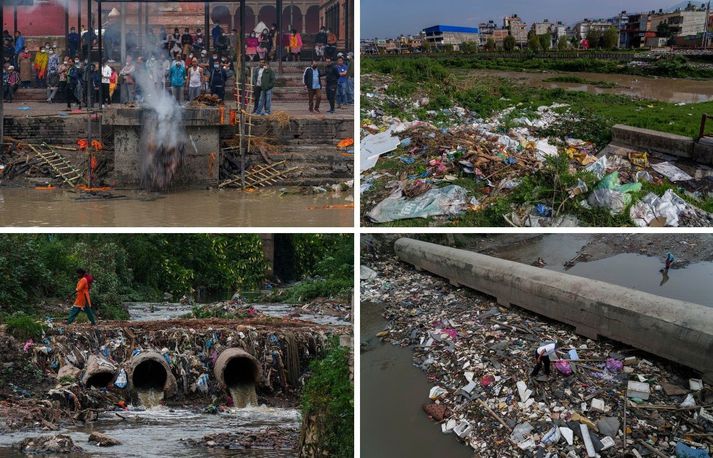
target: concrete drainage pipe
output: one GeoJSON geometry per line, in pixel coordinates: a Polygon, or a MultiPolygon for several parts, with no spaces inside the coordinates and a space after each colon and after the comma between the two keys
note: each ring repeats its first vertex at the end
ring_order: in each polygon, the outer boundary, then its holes
{"type": "Polygon", "coordinates": [[[242,408],[252,405],[257,405],[257,398],[255,387],[260,377],[260,367],[256,358],[239,348],[228,348],[221,353],[216,361],[214,368],[214,373],[218,381],[227,388],[231,395],[235,407],[242,408]]]}
{"type": "Polygon", "coordinates": [[[141,398],[141,393],[156,392],[162,393],[164,398],[175,396],[177,389],[176,380],[163,356],[156,352],[144,352],[132,358],[129,366],[128,373],[129,385],[130,389],[139,393],[141,398]]]}

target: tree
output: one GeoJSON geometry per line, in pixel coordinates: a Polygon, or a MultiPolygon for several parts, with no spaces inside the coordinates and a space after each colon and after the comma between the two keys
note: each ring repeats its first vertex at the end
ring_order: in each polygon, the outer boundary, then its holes
{"type": "Polygon", "coordinates": [[[477,53],[478,49],[477,43],[470,41],[471,42],[467,41],[468,42],[464,42],[460,45],[460,49],[463,53],[468,54],[477,53]]]}
{"type": "Polygon", "coordinates": [[[505,37],[503,44],[504,49],[509,52],[512,52],[515,48],[516,44],[516,40],[515,39],[512,35],[509,35],[505,37]]]}
{"type": "Polygon", "coordinates": [[[664,37],[666,38],[671,37],[671,32],[670,27],[668,23],[662,22],[657,27],[657,36],[660,37],[664,37]]]}
{"type": "Polygon", "coordinates": [[[598,30],[596,30],[590,29],[586,37],[589,44],[590,48],[598,48],[602,47],[600,41],[602,37],[602,33],[598,30]]]}
{"type": "Polygon", "coordinates": [[[557,45],[558,50],[563,51],[563,50],[567,50],[569,47],[569,43],[566,37],[564,36],[563,36],[559,38],[557,45]]]}
{"type": "Polygon", "coordinates": [[[619,35],[617,29],[611,26],[603,35],[604,47],[606,49],[614,49],[618,47],[619,39],[619,35]]]}
{"type": "Polygon", "coordinates": [[[540,43],[540,47],[541,47],[543,51],[545,51],[549,50],[551,46],[552,40],[551,34],[549,32],[538,36],[538,39],[540,43]]]}
{"type": "Polygon", "coordinates": [[[532,36],[532,37],[528,39],[528,49],[531,51],[536,52],[540,50],[540,42],[537,36],[532,36]]]}
{"type": "Polygon", "coordinates": [[[494,39],[493,38],[489,38],[486,43],[485,47],[487,51],[494,51],[496,48],[496,43],[494,39]]]}

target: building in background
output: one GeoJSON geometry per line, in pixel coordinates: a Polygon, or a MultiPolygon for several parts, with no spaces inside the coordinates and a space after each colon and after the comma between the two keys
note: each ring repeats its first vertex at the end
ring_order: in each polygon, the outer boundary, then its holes
{"type": "Polygon", "coordinates": [[[515,14],[514,15],[505,17],[503,20],[503,28],[509,30],[510,35],[514,37],[517,45],[522,47],[527,44],[528,36],[527,24],[523,20],[515,14]]]}
{"type": "Polygon", "coordinates": [[[353,37],[354,35],[354,6],[355,0],[319,0],[319,7],[320,23],[332,32],[337,35],[338,43],[338,47],[342,49],[352,49],[354,45],[353,37]]]}
{"type": "Polygon", "coordinates": [[[454,50],[458,50],[463,43],[470,42],[480,44],[480,30],[476,27],[466,27],[443,25],[437,25],[423,29],[425,40],[435,48],[447,46],[452,46],[454,50]]]}

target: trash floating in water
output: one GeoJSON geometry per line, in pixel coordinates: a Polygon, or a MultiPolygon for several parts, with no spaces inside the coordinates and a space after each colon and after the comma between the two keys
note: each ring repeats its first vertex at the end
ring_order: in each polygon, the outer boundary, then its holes
{"type": "Polygon", "coordinates": [[[500,307],[493,298],[448,284],[448,280],[417,271],[379,252],[363,259],[374,273],[361,279],[362,301],[382,303],[389,328],[377,336],[384,341],[413,349],[413,364],[424,371],[431,385],[430,402],[422,407],[442,430],[471,448],[477,457],[519,456],[623,456],[623,438],[626,433],[628,453],[634,456],[673,456],[678,449],[695,454],[704,450],[695,431],[710,431],[713,426],[713,415],[703,408],[681,406],[693,392],[710,387],[699,380],[688,379],[686,370],[680,372],[668,363],[650,360],[626,347],[607,340],[592,340],[574,333],[573,329],[514,307],[500,307]],[[543,379],[528,378],[534,364],[533,352],[542,342],[557,340],[557,360],[550,376],[543,379]],[[444,328],[457,332],[457,340],[443,333],[444,328]],[[571,371],[560,371],[568,365],[571,371]]]}

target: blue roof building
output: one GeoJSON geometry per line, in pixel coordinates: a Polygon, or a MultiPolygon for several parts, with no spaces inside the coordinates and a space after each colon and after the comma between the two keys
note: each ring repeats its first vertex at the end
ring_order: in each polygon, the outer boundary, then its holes
{"type": "Polygon", "coordinates": [[[454,50],[458,50],[460,45],[466,42],[471,42],[480,43],[480,29],[477,27],[467,27],[444,25],[436,25],[424,29],[425,39],[433,45],[437,47],[444,46],[452,46],[454,50]]]}

